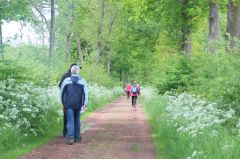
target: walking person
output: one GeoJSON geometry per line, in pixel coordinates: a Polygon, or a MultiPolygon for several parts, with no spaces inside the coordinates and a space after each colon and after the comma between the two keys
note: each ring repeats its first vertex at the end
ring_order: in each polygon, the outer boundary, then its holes
{"type": "Polygon", "coordinates": [[[130,93],[132,88],[130,84],[129,83],[126,85],[125,92],[127,93],[127,97],[129,100],[130,93]]]}
{"type": "Polygon", "coordinates": [[[131,91],[132,101],[132,107],[135,108],[136,108],[136,104],[137,98],[140,94],[140,87],[138,86],[136,81],[134,81],[131,91]]]}
{"type": "MultiPolygon", "coordinates": [[[[66,137],[67,135],[67,123],[66,108],[65,110],[63,106],[63,137],[66,137]]],[[[78,64],[74,63],[72,64],[71,65],[68,71],[65,73],[64,74],[61,79],[59,83],[59,87],[60,89],[63,82],[65,79],[66,78],[71,76],[71,67],[78,64]]],[[[80,68],[81,70],[81,67],[80,68]]]]}
{"type": "Polygon", "coordinates": [[[62,83],[61,88],[61,97],[63,105],[66,110],[67,120],[67,142],[70,146],[71,145],[75,142],[80,142],[82,138],[80,134],[80,111],[81,109],[85,109],[87,108],[88,100],[88,91],[87,84],[85,80],[79,76],[80,69],[79,66],[75,65],[71,67],[71,77],[67,77],[62,83]]]}

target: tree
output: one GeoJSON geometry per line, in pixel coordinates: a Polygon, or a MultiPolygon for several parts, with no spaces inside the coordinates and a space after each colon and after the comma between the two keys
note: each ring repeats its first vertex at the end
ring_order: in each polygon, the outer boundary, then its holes
{"type": "Polygon", "coordinates": [[[44,1],[34,0],[29,0],[30,3],[32,7],[31,8],[33,13],[36,13],[34,14],[35,18],[35,21],[31,24],[35,24],[33,26],[36,31],[37,29],[37,32],[41,32],[42,46],[45,46],[45,39],[46,35],[44,34],[48,34],[49,35],[50,30],[50,26],[49,21],[45,15],[46,10],[49,10],[49,6],[48,2],[44,1]]]}
{"type": "Polygon", "coordinates": [[[51,59],[54,53],[55,36],[55,1],[53,0],[50,1],[51,13],[50,25],[49,36],[49,59],[51,59]]]}
{"type": "Polygon", "coordinates": [[[217,48],[216,47],[216,43],[218,39],[219,35],[219,9],[220,5],[218,0],[210,0],[209,5],[209,33],[208,37],[209,49],[209,53],[213,53],[215,52],[217,48]]]}
{"type": "Polygon", "coordinates": [[[105,0],[99,0],[99,5],[100,9],[99,20],[97,34],[97,42],[96,53],[95,64],[97,65],[99,63],[100,55],[101,52],[103,47],[102,48],[103,42],[103,29],[105,9],[105,0]]]}
{"type": "Polygon", "coordinates": [[[112,46],[112,34],[113,26],[116,20],[118,12],[118,10],[116,10],[114,14],[113,12],[110,16],[109,27],[109,50],[107,52],[107,72],[110,73],[111,67],[111,62],[112,46]]]}
{"type": "Polygon", "coordinates": [[[151,12],[151,8],[149,13],[145,14],[142,10],[142,3],[137,0],[133,2],[128,0],[121,2],[117,18],[114,25],[113,39],[112,43],[111,64],[111,75],[116,76],[124,82],[122,83],[128,82],[133,78],[139,81],[143,81],[147,79],[150,71],[151,71],[151,63],[153,56],[154,48],[156,41],[159,37],[159,33],[160,29],[156,17],[153,18],[151,12]]]}
{"type": "Polygon", "coordinates": [[[2,34],[2,23],[0,20],[0,48],[1,60],[4,60],[4,55],[3,44],[2,37],[3,39],[2,34]]]}
{"type": "Polygon", "coordinates": [[[16,1],[6,1],[1,0],[0,3],[0,11],[1,9],[0,16],[0,49],[1,59],[4,60],[4,51],[3,47],[2,32],[2,28],[3,20],[8,21],[14,20],[18,21],[23,19],[28,20],[26,19],[31,18],[32,13],[31,12],[28,7],[29,7],[29,5],[28,0],[16,1]]]}
{"type": "Polygon", "coordinates": [[[237,44],[239,43],[238,40],[240,40],[240,2],[238,1],[229,0],[228,3],[227,21],[227,30],[226,28],[227,36],[228,41],[229,39],[229,44],[230,50],[233,50],[240,46],[237,44]]]}
{"type": "Polygon", "coordinates": [[[209,32],[208,36],[209,50],[210,53],[214,53],[215,52],[217,48],[216,47],[216,43],[218,39],[219,35],[219,9],[220,5],[218,0],[217,1],[215,0],[210,0],[209,5],[209,32]]]}
{"type": "Polygon", "coordinates": [[[182,52],[188,55],[191,55],[192,53],[192,41],[191,37],[192,25],[190,21],[191,21],[192,17],[189,13],[187,8],[189,4],[188,5],[189,1],[190,0],[182,0],[181,7],[182,24],[181,29],[182,33],[181,40],[181,51],[184,51],[182,52]]]}
{"type": "Polygon", "coordinates": [[[192,34],[196,29],[200,19],[206,15],[207,11],[207,5],[208,5],[207,1],[201,0],[197,1],[185,0],[164,0],[160,1],[146,0],[142,0],[138,3],[143,4],[140,8],[142,10],[141,15],[146,15],[150,18],[156,21],[159,27],[160,31],[160,36],[157,44],[165,45],[165,50],[173,50],[170,52],[181,52],[187,55],[191,55],[192,49],[192,34]]]}

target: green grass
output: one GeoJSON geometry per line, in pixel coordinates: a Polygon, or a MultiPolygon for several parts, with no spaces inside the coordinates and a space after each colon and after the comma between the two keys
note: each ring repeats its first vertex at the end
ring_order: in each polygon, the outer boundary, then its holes
{"type": "Polygon", "coordinates": [[[38,147],[49,142],[51,140],[61,135],[62,130],[62,126],[63,124],[61,121],[59,124],[54,126],[50,129],[47,130],[45,134],[37,137],[33,137],[29,138],[24,141],[22,141],[22,145],[18,145],[20,146],[16,148],[9,151],[7,151],[4,153],[0,154],[0,158],[9,159],[14,159],[25,154],[29,152],[33,149],[38,147]]]}
{"type": "Polygon", "coordinates": [[[143,147],[142,149],[141,145],[137,144],[132,144],[130,149],[132,150],[130,151],[137,152],[142,152],[143,151],[143,147]]]}
{"type": "Polygon", "coordinates": [[[157,105],[164,105],[164,103],[163,101],[155,100],[148,101],[142,98],[140,99],[144,108],[144,110],[148,115],[149,120],[152,130],[152,136],[153,140],[157,155],[157,158],[162,159],[173,159],[171,158],[170,158],[167,145],[168,141],[168,137],[167,139],[166,136],[162,135],[162,132],[164,135],[164,133],[168,134],[169,133],[165,132],[159,130],[159,125],[155,123],[157,123],[156,114],[159,114],[161,110],[162,106],[158,107],[158,109],[153,108],[157,105]]]}
{"type": "Polygon", "coordinates": [[[177,128],[173,126],[173,123],[167,124],[168,117],[164,109],[166,103],[164,101],[160,96],[157,97],[150,100],[142,99],[142,104],[144,107],[145,111],[149,116],[149,120],[152,127],[154,145],[155,145],[157,155],[159,159],[181,159],[186,158],[192,155],[194,151],[201,152],[199,156],[192,157],[192,158],[205,159],[238,159],[240,155],[239,146],[240,141],[239,136],[235,135],[227,128],[223,126],[219,126],[206,129],[202,132],[204,133],[196,137],[192,137],[185,133],[181,133],[177,132],[177,128]],[[212,129],[219,131],[219,136],[210,136],[212,129]]]}

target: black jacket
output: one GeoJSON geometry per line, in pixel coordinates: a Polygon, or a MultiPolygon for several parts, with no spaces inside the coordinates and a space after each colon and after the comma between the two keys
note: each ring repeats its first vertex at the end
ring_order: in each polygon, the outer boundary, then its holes
{"type": "Polygon", "coordinates": [[[71,76],[71,70],[69,68],[68,72],[65,73],[62,77],[59,83],[59,88],[61,88],[62,83],[64,80],[66,78],[71,76]]]}
{"type": "Polygon", "coordinates": [[[74,76],[73,74],[73,76],[66,78],[63,82],[61,88],[61,96],[62,102],[65,108],[81,109],[82,105],[87,105],[88,99],[88,93],[86,81],[79,77],[80,76],[74,76]]]}

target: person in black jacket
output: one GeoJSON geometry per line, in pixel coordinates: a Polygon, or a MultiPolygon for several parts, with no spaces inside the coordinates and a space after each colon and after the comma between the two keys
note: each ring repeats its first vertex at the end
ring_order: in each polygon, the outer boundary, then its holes
{"type": "MultiPolygon", "coordinates": [[[[66,111],[63,107],[63,136],[66,137],[67,135],[67,120],[66,111]]],[[[72,64],[71,65],[69,69],[62,77],[59,83],[59,88],[61,88],[62,83],[65,79],[66,78],[71,76],[71,67],[78,64],[74,63],[72,64]]],[[[80,69],[82,68],[80,67],[79,67],[80,69]]]]}
{"type": "Polygon", "coordinates": [[[65,109],[66,109],[67,121],[67,132],[68,144],[73,144],[73,142],[79,142],[81,141],[80,130],[80,110],[86,108],[88,103],[88,90],[86,81],[82,78],[79,75],[80,68],[76,65],[75,65],[71,67],[71,77],[69,77],[65,78],[61,85],[61,99],[65,109]]]}

